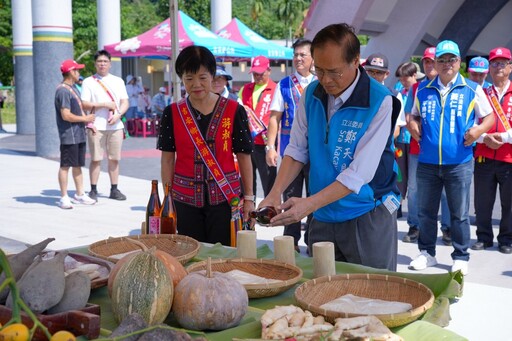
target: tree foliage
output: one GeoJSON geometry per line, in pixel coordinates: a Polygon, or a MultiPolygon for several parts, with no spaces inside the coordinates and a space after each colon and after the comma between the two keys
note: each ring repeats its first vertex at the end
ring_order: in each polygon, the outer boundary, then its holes
{"type": "MultiPolygon", "coordinates": [[[[267,39],[281,39],[288,38],[290,33],[296,32],[302,22],[304,10],[309,7],[312,0],[232,0],[232,16],[238,18],[249,27],[267,39]]],[[[97,13],[96,0],[72,0],[73,22],[74,56],[87,65],[85,73],[94,72],[92,56],[97,49],[97,13]]],[[[121,0],[121,39],[132,37],[142,33],[169,17],[169,0],[121,0]]],[[[12,49],[12,29],[11,0],[0,0],[0,80],[5,84],[9,84],[13,76],[12,49]]],[[[178,8],[206,27],[211,28],[210,0],[178,0],[178,8]]]]}
{"type": "Polygon", "coordinates": [[[12,45],[12,30],[11,7],[11,0],[0,0],[0,81],[5,85],[10,85],[13,78],[13,72],[14,66],[12,60],[13,60],[12,45]]]}

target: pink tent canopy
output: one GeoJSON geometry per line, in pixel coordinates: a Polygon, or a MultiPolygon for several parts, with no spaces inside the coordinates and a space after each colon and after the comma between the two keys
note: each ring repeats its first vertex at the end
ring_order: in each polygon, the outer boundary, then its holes
{"type": "MultiPolygon", "coordinates": [[[[252,55],[252,48],[218,36],[197,22],[181,11],[179,11],[178,18],[178,26],[179,46],[180,50],[188,46],[195,45],[201,45],[207,47],[216,56],[222,57],[243,58],[250,58],[252,55]]],[[[153,57],[170,58],[171,52],[171,25],[169,18],[146,32],[135,37],[124,40],[118,43],[107,45],[104,47],[112,56],[119,57],[153,57]]]]}

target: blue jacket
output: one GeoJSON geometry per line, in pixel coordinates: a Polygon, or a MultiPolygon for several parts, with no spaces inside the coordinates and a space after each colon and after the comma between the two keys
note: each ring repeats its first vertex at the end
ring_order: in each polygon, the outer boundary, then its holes
{"type": "Polygon", "coordinates": [[[445,165],[460,164],[470,161],[473,155],[473,146],[464,146],[464,133],[475,124],[475,115],[474,111],[477,83],[466,79],[459,74],[448,93],[442,98],[437,77],[423,86],[418,87],[415,104],[421,116],[422,137],[420,144],[419,162],[431,164],[445,165]]]}
{"type": "MultiPolygon", "coordinates": [[[[374,80],[369,78],[364,70],[360,68],[361,75],[352,95],[333,116],[327,123],[327,111],[328,95],[317,81],[311,83],[305,90],[305,107],[308,125],[308,143],[310,162],[310,190],[313,195],[320,191],[335,181],[337,176],[350,165],[356,146],[377,112],[385,96],[392,95],[390,91],[374,80]]],[[[314,216],[317,220],[330,223],[347,221],[365,214],[381,204],[383,197],[393,193],[398,195],[399,191],[396,186],[396,172],[394,154],[391,147],[393,134],[392,128],[374,177],[369,183],[364,185],[358,194],[353,193],[315,211],[314,216]]],[[[394,127],[400,110],[400,101],[393,96],[393,106],[392,127],[394,127]]]]}

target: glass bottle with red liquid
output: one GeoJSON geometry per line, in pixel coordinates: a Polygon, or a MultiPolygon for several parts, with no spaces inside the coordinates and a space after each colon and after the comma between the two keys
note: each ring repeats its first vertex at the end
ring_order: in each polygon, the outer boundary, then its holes
{"type": "Polygon", "coordinates": [[[172,187],[170,183],[165,183],[165,195],[162,204],[160,219],[160,233],[165,234],[177,234],[177,219],[176,210],[173,202],[172,195],[171,187],[172,187]]]}
{"type": "Polygon", "coordinates": [[[158,187],[158,180],[152,180],[152,188],[148,203],[146,210],[146,214],[145,219],[146,226],[145,233],[148,234],[160,234],[160,222],[161,204],[159,196],[158,187]]]}
{"type": "Polygon", "coordinates": [[[275,208],[270,206],[263,206],[254,211],[250,212],[250,217],[256,219],[257,222],[261,225],[265,226],[269,226],[270,225],[270,221],[273,217],[277,215],[277,212],[275,208]]]}

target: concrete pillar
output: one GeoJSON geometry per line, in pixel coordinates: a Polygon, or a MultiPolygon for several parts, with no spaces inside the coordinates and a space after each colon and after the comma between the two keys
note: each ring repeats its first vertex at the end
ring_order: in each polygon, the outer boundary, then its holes
{"type": "Polygon", "coordinates": [[[13,41],[14,68],[15,82],[16,114],[16,133],[27,135],[36,133],[35,124],[33,71],[32,23],[31,0],[19,0],[17,1],[12,1],[12,19],[13,41]]]}
{"type": "MultiPolygon", "coordinates": [[[[120,16],[120,0],[97,0],[97,14],[98,36],[98,50],[102,50],[106,44],[107,45],[119,42],[121,39],[120,16]]],[[[113,57],[112,60],[110,73],[117,76],[122,77],[121,57],[113,57]]]]}
{"type": "Polygon", "coordinates": [[[73,48],[71,0],[53,0],[51,3],[45,0],[32,0],[33,50],[33,76],[35,95],[36,154],[41,157],[58,158],[60,145],[56,120],[56,114],[54,104],[54,91],[63,78],[60,72],[60,65],[63,60],[73,58],[73,48]]]}
{"type": "Polygon", "coordinates": [[[444,3],[444,0],[437,0],[423,1],[419,2],[406,0],[398,0],[392,11],[387,19],[388,29],[370,39],[365,49],[363,59],[373,53],[380,52],[387,56],[389,63],[390,76],[385,80],[385,84],[392,89],[398,79],[394,76],[395,72],[400,63],[410,60],[411,55],[413,55],[419,42],[421,41],[425,34],[427,27],[438,14],[444,3]],[[418,13],[423,14],[418,17],[418,13]]]}
{"type": "Polygon", "coordinates": [[[211,31],[216,32],[225,26],[231,21],[232,17],[232,0],[211,0],[211,31]]]}
{"type": "Polygon", "coordinates": [[[316,2],[313,14],[309,19],[305,36],[305,38],[312,40],[318,31],[319,31],[326,26],[337,23],[346,23],[354,27],[357,33],[359,31],[370,8],[375,0],[352,0],[348,1],[330,0],[323,0],[316,2]]]}

